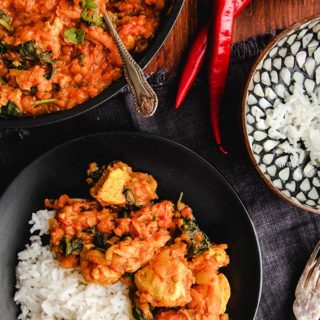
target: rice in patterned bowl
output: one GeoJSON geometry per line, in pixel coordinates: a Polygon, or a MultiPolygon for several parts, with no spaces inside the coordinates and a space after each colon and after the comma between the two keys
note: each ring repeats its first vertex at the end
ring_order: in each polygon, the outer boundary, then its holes
{"type": "Polygon", "coordinates": [[[309,211],[320,214],[320,55],[320,18],[316,18],[307,22],[298,24],[277,36],[261,55],[253,69],[246,88],[243,105],[243,122],[244,134],[249,155],[259,173],[271,189],[280,196],[295,205],[309,211]]]}

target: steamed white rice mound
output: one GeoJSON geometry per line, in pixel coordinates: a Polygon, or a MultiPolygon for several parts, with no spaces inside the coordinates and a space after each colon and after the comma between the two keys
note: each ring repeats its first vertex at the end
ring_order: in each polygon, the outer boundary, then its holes
{"type": "Polygon", "coordinates": [[[320,167],[320,93],[319,89],[315,92],[311,93],[309,98],[302,86],[295,82],[292,89],[293,94],[285,97],[284,103],[278,102],[271,108],[266,111],[266,119],[261,121],[265,121],[265,124],[268,129],[268,135],[272,140],[281,141],[285,139],[285,141],[280,143],[277,147],[277,151],[281,153],[286,153],[290,155],[290,162],[292,167],[296,167],[302,163],[306,156],[310,156],[311,164],[320,167]]]}
{"type": "MultiPolygon", "coordinates": [[[[106,287],[98,285],[86,285],[79,271],[63,269],[53,257],[49,247],[43,245],[39,236],[34,235],[30,237],[31,245],[26,245],[26,249],[18,254],[19,263],[16,269],[17,291],[14,298],[15,302],[21,306],[21,313],[17,319],[44,320],[127,320],[131,319],[131,311],[130,302],[128,296],[128,288],[121,281],[106,287]]],[[[54,216],[54,211],[41,210],[32,214],[32,219],[29,223],[32,225],[31,232],[39,231],[40,236],[48,232],[48,219],[54,216]]]]}

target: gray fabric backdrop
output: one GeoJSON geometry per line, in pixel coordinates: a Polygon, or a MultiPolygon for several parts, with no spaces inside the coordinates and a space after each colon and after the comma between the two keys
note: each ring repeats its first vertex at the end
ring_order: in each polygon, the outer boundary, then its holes
{"type": "Polygon", "coordinates": [[[161,72],[151,79],[160,99],[159,109],[152,119],[140,119],[130,110],[131,96],[125,92],[96,109],[71,120],[45,127],[26,130],[0,130],[0,194],[18,173],[21,169],[41,154],[56,145],[69,139],[90,133],[111,130],[134,130],[150,132],[172,139],[183,144],[197,152],[211,162],[227,179],[235,189],[247,208],[256,228],[262,250],[263,268],[263,291],[257,320],[293,320],[292,307],[295,286],[308,258],[320,236],[320,217],[296,208],[280,199],[271,192],[258,175],[249,160],[243,142],[240,121],[240,104],[243,87],[246,81],[251,66],[259,52],[274,35],[269,34],[234,46],[230,71],[221,113],[222,129],[225,145],[230,152],[228,156],[222,155],[215,146],[210,126],[206,76],[205,71],[200,76],[184,104],[178,112],[173,107],[174,95],[176,91],[176,81],[174,77],[168,79],[165,72],[161,72]]]}

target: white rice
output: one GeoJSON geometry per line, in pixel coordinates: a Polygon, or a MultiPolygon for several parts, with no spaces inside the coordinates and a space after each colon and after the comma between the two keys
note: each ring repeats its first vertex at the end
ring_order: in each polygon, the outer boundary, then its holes
{"type": "Polygon", "coordinates": [[[309,156],[313,165],[320,167],[320,94],[319,90],[311,94],[310,97],[306,94],[304,88],[295,82],[292,89],[293,94],[286,97],[284,103],[278,103],[266,111],[267,116],[265,122],[268,129],[268,136],[272,139],[278,141],[285,139],[287,141],[280,143],[277,147],[278,153],[286,153],[290,155],[290,162],[292,167],[296,167],[302,163],[307,155],[309,156]]]}
{"type": "MultiPolygon", "coordinates": [[[[54,259],[48,246],[43,246],[39,235],[34,235],[30,237],[31,245],[26,245],[26,249],[18,254],[19,263],[16,269],[17,284],[16,285],[17,291],[14,298],[15,302],[21,306],[21,313],[17,319],[44,320],[126,320],[131,318],[131,311],[130,302],[128,296],[128,288],[120,282],[114,284],[106,287],[98,285],[89,285],[85,284],[80,272],[76,270],[68,270],[60,267],[58,261],[54,259]]],[[[40,235],[44,234],[48,232],[48,219],[54,215],[54,211],[42,210],[32,214],[31,226],[31,233],[38,231],[40,235]]]]}

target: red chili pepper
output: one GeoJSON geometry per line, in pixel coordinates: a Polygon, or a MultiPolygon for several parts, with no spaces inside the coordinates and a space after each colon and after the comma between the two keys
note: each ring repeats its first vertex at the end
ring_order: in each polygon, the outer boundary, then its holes
{"type": "MultiPolygon", "coordinates": [[[[198,34],[192,46],[187,58],[186,65],[182,73],[177,93],[175,106],[178,110],[185,98],[190,88],[194,82],[203,64],[205,57],[207,46],[209,29],[209,25],[206,25],[198,34]]],[[[236,0],[235,17],[249,4],[251,0],[236,0]]]]}
{"type": "Polygon", "coordinates": [[[237,17],[244,9],[251,1],[252,0],[236,0],[235,17],[237,17]]]}
{"type": "Polygon", "coordinates": [[[208,38],[209,24],[207,24],[200,32],[197,36],[190,51],[186,62],[186,66],[183,71],[180,82],[176,99],[175,107],[178,109],[184,100],[190,88],[194,82],[203,64],[207,47],[208,38]]]}
{"type": "Polygon", "coordinates": [[[223,91],[224,91],[227,74],[228,73],[231,50],[232,38],[232,33],[236,8],[236,0],[227,0],[223,1],[215,1],[215,17],[213,26],[212,43],[209,65],[209,82],[211,118],[215,140],[221,152],[227,155],[227,151],[222,147],[219,123],[219,105],[223,91]]]}

